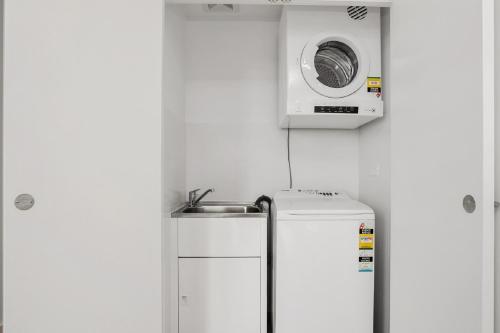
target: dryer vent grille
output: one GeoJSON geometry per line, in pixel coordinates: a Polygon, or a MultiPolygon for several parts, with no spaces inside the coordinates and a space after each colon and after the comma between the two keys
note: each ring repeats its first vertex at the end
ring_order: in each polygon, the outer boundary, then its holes
{"type": "Polygon", "coordinates": [[[347,12],[350,18],[351,18],[354,20],[361,20],[365,18],[366,18],[367,14],[368,11],[366,6],[350,6],[347,8],[347,12]]]}
{"type": "Polygon", "coordinates": [[[205,11],[210,13],[219,14],[233,14],[238,12],[238,5],[230,4],[205,4],[204,7],[205,11]]]}

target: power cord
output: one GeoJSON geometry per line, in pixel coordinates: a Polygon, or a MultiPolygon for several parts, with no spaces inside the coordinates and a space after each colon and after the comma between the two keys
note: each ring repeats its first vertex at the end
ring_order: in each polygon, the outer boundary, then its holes
{"type": "Polygon", "coordinates": [[[287,156],[288,160],[289,176],[289,188],[291,189],[293,188],[293,184],[292,171],[290,157],[290,129],[288,126],[287,133],[287,156]]]}

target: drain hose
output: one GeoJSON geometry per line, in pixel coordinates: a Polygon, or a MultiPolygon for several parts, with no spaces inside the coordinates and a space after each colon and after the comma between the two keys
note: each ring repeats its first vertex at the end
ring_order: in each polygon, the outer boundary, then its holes
{"type": "Polygon", "coordinates": [[[273,254],[272,256],[273,248],[273,235],[272,214],[271,210],[272,204],[272,199],[266,195],[262,195],[256,200],[255,205],[259,207],[264,210],[263,204],[267,203],[268,207],[267,232],[267,332],[272,333],[273,329],[272,317],[273,295],[273,273],[273,254]]]}

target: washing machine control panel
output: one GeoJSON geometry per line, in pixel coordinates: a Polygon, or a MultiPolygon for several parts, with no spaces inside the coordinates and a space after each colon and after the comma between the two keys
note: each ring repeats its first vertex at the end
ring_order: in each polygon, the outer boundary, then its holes
{"type": "Polygon", "coordinates": [[[291,190],[289,191],[294,192],[299,195],[309,197],[314,197],[333,198],[348,198],[347,194],[341,192],[327,191],[316,190],[306,189],[299,189],[295,190],[291,190]]]}
{"type": "Polygon", "coordinates": [[[283,190],[275,194],[281,198],[288,199],[316,199],[320,200],[345,199],[351,199],[348,194],[343,192],[329,191],[320,190],[312,189],[290,189],[286,190],[283,190]]]}
{"type": "Polygon", "coordinates": [[[296,191],[303,194],[306,194],[320,196],[331,197],[339,194],[336,192],[325,192],[317,190],[302,190],[300,189],[296,191]]]}

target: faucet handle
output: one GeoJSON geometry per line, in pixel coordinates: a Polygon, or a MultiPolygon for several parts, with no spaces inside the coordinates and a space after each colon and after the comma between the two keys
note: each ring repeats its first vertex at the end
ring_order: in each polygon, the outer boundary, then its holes
{"type": "Polygon", "coordinates": [[[197,189],[196,189],[189,191],[189,201],[191,204],[194,200],[197,194],[197,192],[201,189],[199,188],[197,189]]]}

